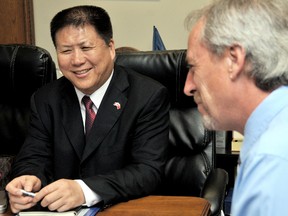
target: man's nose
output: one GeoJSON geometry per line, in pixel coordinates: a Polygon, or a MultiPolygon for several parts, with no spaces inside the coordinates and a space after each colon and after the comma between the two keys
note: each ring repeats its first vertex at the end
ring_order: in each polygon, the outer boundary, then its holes
{"type": "Polygon", "coordinates": [[[72,58],[72,62],[74,65],[78,65],[83,63],[84,61],[85,63],[85,58],[82,51],[80,50],[74,50],[73,53],[72,58]]]}
{"type": "Polygon", "coordinates": [[[193,77],[191,73],[188,73],[186,79],[184,89],[184,93],[188,96],[193,96],[196,90],[196,86],[194,82],[193,77]]]}

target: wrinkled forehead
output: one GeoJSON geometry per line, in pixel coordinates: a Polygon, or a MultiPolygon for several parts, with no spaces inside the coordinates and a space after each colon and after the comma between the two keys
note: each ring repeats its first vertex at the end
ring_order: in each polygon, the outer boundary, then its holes
{"type": "Polygon", "coordinates": [[[189,37],[188,46],[189,46],[191,42],[191,46],[192,45],[195,43],[200,43],[200,39],[201,39],[203,34],[205,23],[204,19],[199,19],[201,20],[198,20],[192,28],[190,32],[189,37]]]}
{"type": "Polygon", "coordinates": [[[203,31],[204,23],[202,20],[199,20],[193,27],[190,32],[189,34],[188,41],[187,58],[188,60],[192,58],[195,51],[199,46],[203,46],[203,44],[201,42],[201,36],[203,31]]]}

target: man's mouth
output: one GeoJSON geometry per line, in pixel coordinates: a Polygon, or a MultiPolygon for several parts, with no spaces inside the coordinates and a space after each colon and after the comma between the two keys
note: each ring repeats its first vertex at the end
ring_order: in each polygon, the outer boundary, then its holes
{"type": "Polygon", "coordinates": [[[199,95],[194,94],[194,100],[197,105],[199,105],[201,103],[201,99],[199,95]]]}
{"type": "Polygon", "coordinates": [[[78,75],[81,75],[89,72],[92,68],[88,68],[90,69],[86,69],[78,71],[74,71],[72,72],[78,75]]]}

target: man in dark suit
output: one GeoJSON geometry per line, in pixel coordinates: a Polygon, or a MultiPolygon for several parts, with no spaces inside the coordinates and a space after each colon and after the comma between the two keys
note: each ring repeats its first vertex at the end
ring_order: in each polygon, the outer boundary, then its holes
{"type": "Polygon", "coordinates": [[[146,78],[129,69],[114,64],[115,50],[110,19],[106,11],[99,7],[93,6],[78,6],[61,11],[51,21],[51,36],[57,52],[59,67],[64,76],[37,91],[31,99],[31,121],[29,133],[13,167],[12,174],[13,178],[6,188],[9,194],[11,210],[15,213],[33,206],[38,202],[51,210],[64,211],[83,205],[91,206],[101,202],[104,206],[150,194],[154,191],[160,183],[166,158],[166,151],[168,140],[169,102],[167,89],[155,81],[146,78]],[[85,128],[85,120],[88,116],[88,111],[96,115],[92,128],[85,128]],[[82,100],[85,95],[90,97],[93,103],[92,110],[87,111],[82,100]],[[36,193],[35,197],[22,196],[21,189],[36,193]]]}

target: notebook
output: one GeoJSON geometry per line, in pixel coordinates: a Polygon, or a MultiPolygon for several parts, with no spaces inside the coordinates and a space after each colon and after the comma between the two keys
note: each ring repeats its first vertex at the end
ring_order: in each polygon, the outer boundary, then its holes
{"type": "Polygon", "coordinates": [[[93,216],[97,214],[100,210],[100,208],[99,207],[95,207],[85,208],[82,207],[74,210],[63,212],[42,211],[23,211],[18,213],[18,216],[93,216]]]}

